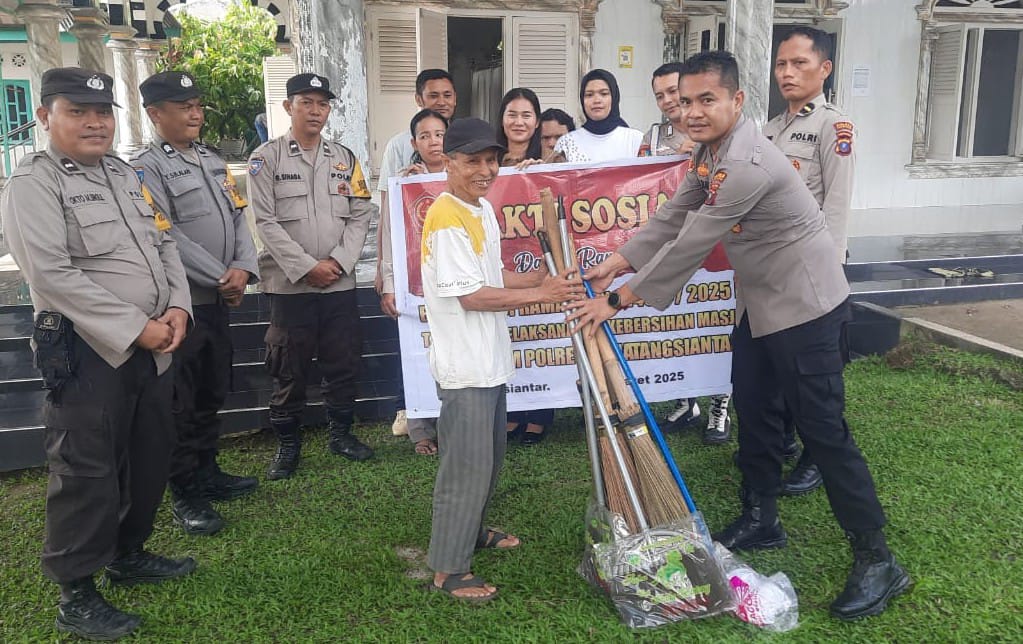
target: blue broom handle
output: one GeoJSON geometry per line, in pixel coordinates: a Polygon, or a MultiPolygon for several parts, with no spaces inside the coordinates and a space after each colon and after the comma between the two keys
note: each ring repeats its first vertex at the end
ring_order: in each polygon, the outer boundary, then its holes
{"type": "MultiPolygon", "coordinates": [[[[690,513],[696,513],[695,504],[680,472],[677,467],[669,447],[665,441],[654,416],[648,404],[613,332],[607,320],[602,325],[603,329],[627,380],[641,408],[649,430],[654,437],[670,471],[682,495],[690,513]]],[[[594,292],[588,280],[584,280],[583,284],[589,297],[594,298],[594,292]]]]}

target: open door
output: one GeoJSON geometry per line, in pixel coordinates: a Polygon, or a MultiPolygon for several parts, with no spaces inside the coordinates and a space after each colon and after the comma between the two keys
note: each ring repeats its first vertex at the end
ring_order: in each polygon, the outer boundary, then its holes
{"type": "Polygon", "coordinates": [[[377,175],[387,142],[404,126],[407,130],[407,125],[417,109],[414,101],[415,79],[418,72],[419,50],[417,43],[418,18],[415,10],[370,5],[366,9],[367,18],[368,48],[367,68],[370,97],[369,122],[370,164],[373,174],[377,175]]]}

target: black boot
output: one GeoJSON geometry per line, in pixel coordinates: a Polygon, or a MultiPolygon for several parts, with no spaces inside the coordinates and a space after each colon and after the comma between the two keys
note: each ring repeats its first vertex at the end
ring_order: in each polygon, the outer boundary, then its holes
{"type": "Polygon", "coordinates": [[[784,432],[783,449],[783,456],[786,461],[790,462],[795,460],[801,455],[801,447],[797,440],[796,429],[794,424],[789,423],[785,428],[784,432]]]}
{"type": "Polygon", "coordinates": [[[121,611],[108,603],[96,588],[92,575],[61,585],[61,597],[56,620],[56,628],[60,631],[72,633],[84,639],[110,641],[119,639],[135,631],[141,624],[141,617],[121,611]]]}
{"type": "Polygon", "coordinates": [[[257,477],[238,476],[223,472],[214,458],[204,463],[197,474],[198,482],[203,498],[209,501],[228,501],[248,495],[254,492],[258,486],[258,481],[257,477]]]}
{"type": "Polygon", "coordinates": [[[186,534],[193,535],[212,535],[220,531],[225,525],[224,519],[201,494],[201,491],[194,478],[183,485],[173,483],[169,486],[172,494],[172,514],[175,521],[182,527],[186,534]]]}
{"type": "Polygon", "coordinates": [[[897,562],[887,547],[882,530],[873,530],[860,532],[847,531],[846,535],[851,544],[854,562],[843,591],[830,606],[832,616],[846,620],[879,614],[885,610],[889,601],[907,590],[911,582],[909,575],[897,562]]]}
{"type": "Polygon", "coordinates": [[[106,566],[106,575],[109,581],[114,584],[131,585],[142,583],[157,583],[191,574],[196,568],[196,563],[190,556],[182,559],[172,559],[149,553],[140,547],[119,555],[116,559],[106,566]]]}
{"type": "Polygon", "coordinates": [[[351,434],[351,428],[355,414],[350,410],[341,410],[327,407],[327,413],[329,434],[330,438],[328,446],[332,453],[343,456],[354,461],[363,461],[373,458],[374,451],[351,434]]]}
{"type": "Polygon", "coordinates": [[[777,515],[776,497],[763,496],[756,491],[744,487],[739,490],[743,508],[742,514],[726,528],[711,537],[730,550],[768,549],[785,547],[787,543],[787,534],[781,525],[777,515]]]}
{"type": "Polygon", "coordinates": [[[811,492],[823,484],[823,478],[818,468],[811,460],[805,449],[796,466],[783,482],[781,495],[786,496],[800,496],[811,492]]]}
{"type": "Polygon", "coordinates": [[[271,423],[279,442],[278,448],[273,458],[267,473],[267,480],[277,480],[292,477],[300,461],[301,445],[300,423],[298,418],[286,417],[284,418],[272,418],[271,423]]]}

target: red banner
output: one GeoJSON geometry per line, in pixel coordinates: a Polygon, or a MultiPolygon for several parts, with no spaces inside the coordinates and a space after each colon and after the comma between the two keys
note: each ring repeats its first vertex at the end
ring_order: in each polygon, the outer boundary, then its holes
{"type": "MultiPolygon", "coordinates": [[[[543,172],[515,172],[498,176],[486,198],[494,207],[502,233],[502,252],[505,268],[515,272],[525,272],[539,268],[542,260],[538,243],[533,233],[541,213],[539,190],[546,187],[563,198],[573,233],[580,264],[583,270],[600,262],[627,241],[656,211],[661,204],[671,198],[689,167],[689,161],[653,161],[611,168],[567,168],[559,171],[556,166],[543,166],[543,172]]],[[[402,184],[402,203],[408,204],[405,210],[405,235],[409,292],[421,297],[421,233],[427,210],[446,185],[444,181],[402,184]]],[[[710,271],[729,270],[730,266],[719,243],[703,264],[710,271]]]]}

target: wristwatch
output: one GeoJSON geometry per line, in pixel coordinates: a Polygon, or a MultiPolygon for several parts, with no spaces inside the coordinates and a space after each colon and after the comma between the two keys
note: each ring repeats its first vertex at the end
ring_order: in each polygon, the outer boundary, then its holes
{"type": "Polygon", "coordinates": [[[620,296],[616,291],[608,291],[607,294],[607,300],[609,305],[616,310],[623,310],[628,307],[622,304],[620,296]]]}

